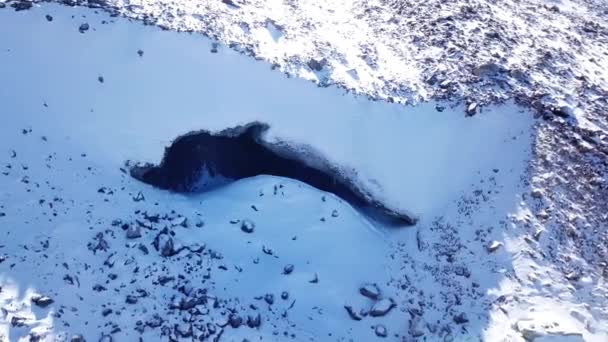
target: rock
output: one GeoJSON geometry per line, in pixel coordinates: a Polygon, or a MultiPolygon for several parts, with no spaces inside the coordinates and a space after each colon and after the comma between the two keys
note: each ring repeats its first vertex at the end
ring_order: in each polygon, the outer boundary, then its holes
{"type": "Polygon", "coordinates": [[[127,295],[125,302],[128,304],[136,304],[138,300],[138,298],[136,296],[132,295],[127,295]]]}
{"type": "Polygon", "coordinates": [[[45,17],[48,22],[52,22],[53,21],[53,17],[50,15],[48,13],[45,17]]]}
{"type": "Polygon", "coordinates": [[[285,266],[283,270],[283,274],[286,275],[290,274],[292,273],[294,269],[294,265],[293,264],[289,264],[285,266]]]}
{"type": "Polygon", "coordinates": [[[362,319],[362,317],[351,307],[353,306],[345,305],[344,307],[348,314],[351,319],[358,321],[362,319]]]}
{"type": "Polygon", "coordinates": [[[79,334],[74,334],[76,335],[72,335],[71,339],[70,337],[70,342],[86,342],[86,341],[83,335],[79,334]]]}
{"type": "Polygon", "coordinates": [[[137,51],[137,52],[139,56],[139,57],[143,57],[144,53],[144,51],[140,49],[137,51]]]}
{"type": "Polygon", "coordinates": [[[99,340],[99,342],[113,342],[113,339],[111,335],[103,334],[99,340]]]}
{"type": "Polygon", "coordinates": [[[457,324],[463,324],[469,322],[469,320],[466,314],[466,313],[463,312],[453,317],[453,321],[457,324]]]}
{"type": "Polygon", "coordinates": [[[241,230],[246,233],[253,233],[255,228],[255,224],[251,221],[246,219],[242,221],[241,226],[241,230]]]}
{"type": "Polygon", "coordinates": [[[415,338],[423,336],[425,333],[423,329],[421,327],[421,317],[419,316],[413,316],[410,321],[409,324],[409,334],[413,337],[415,338]]]}
{"type": "Polygon", "coordinates": [[[533,198],[540,199],[543,197],[543,193],[542,190],[538,189],[534,189],[531,191],[531,195],[533,198]]]}
{"type": "Polygon", "coordinates": [[[478,105],[476,104],[478,103],[472,102],[474,103],[470,103],[467,108],[466,111],[467,116],[472,116],[476,114],[478,105]]]}
{"type": "Polygon", "coordinates": [[[139,225],[130,225],[126,231],[126,235],[127,239],[134,239],[139,238],[142,236],[141,231],[141,229],[139,225]]]}
{"type": "Polygon", "coordinates": [[[158,314],[154,314],[151,319],[147,320],[145,324],[149,327],[152,328],[157,328],[161,326],[163,322],[163,320],[158,314]]]}
{"type": "Polygon", "coordinates": [[[158,247],[160,252],[162,256],[167,257],[173,256],[175,253],[173,240],[169,235],[165,234],[160,234],[158,238],[158,247]]]}
{"type": "Polygon", "coordinates": [[[289,293],[287,291],[283,291],[281,294],[281,299],[286,300],[289,298],[289,293]]]}
{"type": "Polygon", "coordinates": [[[29,10],[32,6],[32,2],[31,1],[21,0],[22,1],[15,2],[11,4],[11,8],[12,7],[17,11],[29,10]]]}
{"type": "Polygon", "coordinates": [[[27,319],[24,317],[17,316],[13,316],[11,319],[11,326],[14,327],[21,327],[25,326],[25,323],[27,319]]]}
{"type": "Polygon", "coordinates": [[[98,80],[100,83],[104,83],[104,77],[102,76],[98,76],[98,80]]]}
{"type": "Polygon", "coordinates": [[[325,59],[320,60],[312,59],[307,63],[307,64],[310,69],[317,72],[321,71],[327,62],[325,59]]]}
{"type": "Polygon", "coordinates": [[[176,226],[180,226],[186,228],[188,227],[187,220],[187,218],[185,217],[177,217],[171,221],[171,225],[174,227],[176,226]]]}
{"type": "Polygon", "coordinates": [[[261,326],[261,315],[258,313],[255,317],[249,316],[248,317],[247,322],[247,326],[250,328],[257,328],[261,326]]]}
{"type": "Polygon", "coordinates": [[[84,23],[79,26],[79,31],[80,33],[84,33],[89,30],[90,27],[88,23],[84,23]]]}
{"type": "Polygon", "coordinates": [[[113,310],[109,308],[105,308],[102,312],[102,316],[105,317],[109,315],[113,312],[113,310]]]}
{"type": "Polygon", "coordinates": [[[380,324],[378,326],[377,324],[374,330],[376,336],[384,338],[388,336],[388,332],[386,327],[384,325],[380,324]]]}
{"type": "Polygon", "coordinates": [[[492,241],[487,247],[486,245],[486,249],[488,253],[493,253],[497,251],[502,245],[503,247],[503,243],[498,241],[492,241]]]}
{"type": "Polygon", "coordinates": [[[380,290],[376,284],[373,284],[369,283],[371,284],[366,284],[359,289],[360,294],[364,296],[374,300],[378,300],[381,294],[380,290]]]}
{"type": "Polygon", "coordinates": [[[337,210],[333,210],[331,216],[335,218],[339,216],[339,214],[337,210]]]}
{"type": "Polygon", "coordinates": [[[231,327],[235,329],[240,327],[242,325],[243,321],[242,317],[239,316],[235,314],[232,314],[229,316],[228,323],[231,327]]]}
{"type": "Polygon", "coordinates": [[[377,317],[384,316],[390,312],[396,305],[394,301],[390,298],[385,298],[375,303],[372,307],[370,311],[370,315],[373,317],[377,317]]]}
{"type": "Polygon", "coordinates": [[[267,294],[264,296],[264,300],[270,305],[272,305],[274,302],[274,295],[272,294],[267,294]]]}
{"type": "Polygon", "coordinates": [[[37,295],[36,295],[31,298],[31,299],[33,303],[42,308],[44,308],[53,303],[54,303],[54,300],[47,296],[37,295]]]}
{"type": "Polygon", "coordinates": [[[546,342],[556,342],[560,341],[577,342],[584,342],[583,335],[579,331],[564,330],[556,323],[547,324],[530,319],[524,319],[516,322],[515,327],[517,331],[521,333],[524,339],[529,342],[539,341],[546,342]]]}

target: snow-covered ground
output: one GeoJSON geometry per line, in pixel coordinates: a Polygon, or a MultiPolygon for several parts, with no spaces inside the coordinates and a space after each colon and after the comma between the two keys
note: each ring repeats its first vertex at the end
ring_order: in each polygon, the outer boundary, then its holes
{"type": "MultiPolygon", "coordinates": [[[[320,88],[304,79],[289,78],[266,62],[258,61],[196,34],[176,33],[86,9],[44,3],[27,11],[0,10],[0,101],[3,119],[0,128],[0,237],[0,340],[68,340],[80,333],[87,341],[111,338],[116,341],[186,339],[232,340],[367,341],[384,337],[393,340],[528,340],[605,341],[608,337],[608,293],[601,267],[606,238],[603,193],[585,188],[606,184],[605,174],[575,187],[582,199],[573,196],[567,180],[550,173],[574,167],[556,150],[543,149],[574,124],[559,118],[552,124],[535,123],[532,112],[511,102],[486,107],[474,117],[466,117],[464,102],[428,102],[411,107],[369,100],[334,87],[320,88]],[[271,124],[268,140],[305,144],[348,170],[356,170],[358,180],[374,190],[375,195],[421,218],[415,227],[395,230],[372,223],[339,199],[293,180],[265,176],[243,180],[206,194],[186,196],[158,190],[129,178],[123,167],[126,160],[159,162],[165,147],[178,135],[201,129],[219,130],[256,120],[271,124]],[[360,288],[374,282],[382,293],[376,301],[360,295],[360,288]],[[252,234],[240,229],[244,219],[256,224],[252,234]],[[51,297],[52,304],[31,301],[35,294],[51,297]],[[594,210],[586,218],[587,203],[595,198],[594,210]]],[[[577,148],[598,151],[579,127],[577,148]]],[[[276,23],[270,24],[270,38],[278,37],[276,23]]],[[[210,18],[220,32],[231,31],[210,18]]],[[[592,138],[603,147],[605,135],[592,138]]],[[[375,97],[375,93],[364,87],[357,90],[375,97]]],[[[291,49],[306,45],[297,39],[291,49]]],[[[389,67],[403,72],[399,62],[389,67]]],[[[292,51],[279,45],[280,53],[292,51]]],[[[599,153],[595,166],[603,164],[599,153]]]]}

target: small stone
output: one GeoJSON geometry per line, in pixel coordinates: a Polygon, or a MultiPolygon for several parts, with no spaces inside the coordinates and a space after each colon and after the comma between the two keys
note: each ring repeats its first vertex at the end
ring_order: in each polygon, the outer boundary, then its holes
{"type": "Polygon", "coordinates": [[[374,330],[376,335],[376,336],[384,338],[388,336],[387,328],[384,325],[380,324],[378,326],[377,324],[374,330]]]}
{"type": "Polygon", "coordinates": [[[180,226],[186,228],[188,227],[187,220],[187,218],[185,217],[177,217],[171,221],[171,225],[174,227],[176,226],[180,226]]]}
{"type": "Polygon", "coordinates": [[[283,272],[284,275],[288,275],[292,273],[294,269],[294,265],[293,264],[289,264],[284,267],[283,272]]]}
{"type": "Polygon", "coordinates": [[[453,317],[453,321],[457,324],[464,324],[468,322],[469,322],[469,320],[466,314],[466,313],[463,312],[453,317]]]}
{"type": "Polygon", "coordinates": [[[376,300],[380,298],[381,292],[377,285],[375,284],[366,284],[359,289],[360,294],[371,299],[376,300]]]}
{"type": "Polygon", "coordinates": [[[158,240],[158,244],[161,255],[165,257],[169,257],[174,255],[175,253],[173,240],[169,235],[165,234],[160,234],[158,240]]]}
{"type": "Polygon", "coordinates": [[[394,301],[393,300],[389,298],[385,298],[375,303],[372,307],[370,311],[370,315],[373,317],[377,317],[384,316],[390,312],[396,305],[394,301]]]}
{"type": "Polygon", "coordinates": [[[84,23],[79,26],[79,31],[80,33],[84,33],[89,30],[90,27],[88,23],[84,23]]]}
{"type": "Polygon", "coordinates": [[[337,210],[333,210],[331,216],[335,218],[339,216],[339,214],[337,210]]]}
{"type": "Polygon", "coordinates": [[[248,315],[247,322],[247,326],[250,328],[257,328],[261,326],[261,315],[258,313],[255,317],[249,316],[248,315]]]}
{"type": "Polygon", "coordinates": [[[36,295],[31,298],[32,302],[38,306],[42,308],[44,308],[48,306],[53,303],[54,303],[54,300],[47,296],[36,295]]]}
{"type": "Polygon", "coordinates": [[[497,251],[502,245],[503,247],[503,243],[498,241],[492,241],[486,248],[487,252],[489,253],[493,253],[497,251]]]}
{"type": "Polygon", "coordinates": [[[138,300],[138,298],[136,296],[132,295],[127,295],[125,302],[128,304],[136,304],[138,300]]]}
{"type": "Polygon", "coordinates": [[[267,294],[264,296],[264,300],[270,305],[272,305],[274,302],[274,295],[272,294],[267,294]]]}
{"type": "Polygon", "coordinates": [[[86,342],[86,341],[83,335],[79,334],[72,335],[70,342],[86,342]]]}
{"type": "Polygon", "coordinates": [[[24,317],[17,316],[13,316],[11,319],[11,326],[14,327],[21,327],[25,326],[26,318],[24,317]]]}
{"type": "Polygon", "coordinates": [[[363,318],[351,307],[353,306],[345,305],[344,307],[348,314],[351,319],[358,321],[359,321],[363,318]]]}
{"type": "Polygon", "coordinates": [[[113,310],[109,308],[105,308],[102,312],[102,316],[105,317],[109,315],[113,312],[113,310]]]}
{"type": "Polygon", "coordinates": [[[139,238],[142,236],[141,231],[141,229],[139,225],[130,225],[127,230],[126,233],[127,240],[128,239],[134,239],[139,238]]]}
{"type": "Polygon", "coordinates": [[[50,15],[48,13],[45,17],[48,22],[52,22],[53,21],[53,17],[50,15]]]}
{"type": "Polygon", "coordinates": [[[98,76],[98,80],[100,83],[104,83],[104,77],[102,76],[98,76]]]}
{"type": "Polygon", "coordinates": [[[229,317],[229,318],[228,322],[231,327],[235,329],[240,327],[242,325],[243,321],[242,317],[239,316],[235,314],[231,314],[229,317]]]}
{"type": "Polygon", "coordinates": [[[144,51],[140,49],[137,51],[137,52],[139,56],[139,57],[143,57],[144,53],[144,51]]]}
{"type": "Polygon", "coordinates": [[[534,189],[533,191],[532,189],[531,195],[533,198],[540,199],[543,197],[543,193],[542,190],[538,189],[534,189]]]}
{"type": "Polygon", "coordinates": [[[289,298],[289,293],[287,291],[283,291],[281,294],[281,299],[286,300],[289,298]]]}
{"type": "Polygon", "coordinates": [[[253,232],[255,228],[255,224],[251,221],[246,219],[242,221],[241,226],[241,230],[246,233],[253,233],[253,232]]]}
{"type": "Polygon", "coordinates": [[[476,114],[478,105],[474,102],[470,104],[469,104],[466,110],[467,116],[472,116],[476,114]]]}

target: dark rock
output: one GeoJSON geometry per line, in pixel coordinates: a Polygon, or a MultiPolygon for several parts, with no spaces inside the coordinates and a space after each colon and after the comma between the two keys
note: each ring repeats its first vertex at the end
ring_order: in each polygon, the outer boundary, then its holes
{"type": "Polygon", "coordinates": [[[283,291],[281,294],[281,299],[286,300],[289,298],[289,293],[287,291],[283,291]]]}
{"type": "Polygon", "coordinates": [[[376,336],[384,338],[388,336],[387,328],[383,325],[381,324],[377,324],[374,330],[376,336]]]}
{"type": "Polygon", "coordinates": [[[139,238],[142,236],[141,231],[141,227],[140,229],[139,225],[130,225],[127,230],[126,233],[127,240],[128,239],[134,239],[139,238]]]}
{"type": "Polygon", "coordinates": [[[241,230],[246,233],[253,233],[255,228],[255,224],[251,221],[246,219],[242,221],[241,226],[241,230]]]}
{"type": "Polygon", "coordinates": [[[274,295],[272,294],[267,294],[264,296],[264,300],[270,305],[272,305],[274,302],[274,295]]]}
{"type": "Polygon", "coordinates": [[[14,327],[21,327],[25,326],[25,323],[27,319],[24,317],[17,316],[13,316],[11,319],[11,326],[14,327]]]}
{"type": "Polygon", "coordinates": [[[370,315],[373,317],[377,317],[384,316],[390,312],[396,305],[394,301],[393,300],[389,298],[385,298],[375,303],[372,307],[370,311],[370,315]]]}
{"type": "Polygon", "coordinates": [[[317,72],[321,71],[327,62],[325,59],[320,60],[312,59],[307,63],[307,64],[310,69],[317,72]]]}
{"type": "Polygon", "coordinates": [[[247,326],[250,328],[257,328],[261,326],[261,315],[258,313],[255,317],[249,316],[248,315],[247,322],[247,326]]]}
{"type": "Polygon", "coordinates": [[[151,319],[149,319],[146,323],[147,326],[153,328],[157,328],[161,326],[162,325],[164,321],[163,320],[158,314],[154,314],[151,319]]]}
{"type": "Polygon", "coordinates": [[[137,52],[139,56],[139,57],[143,57],[144,53],[144,51],[140,49],[137,51],[137,52]]]}
{"type": "Polygon", "coordinates": [[[375,284],[366,284],[359,289],[360,294],[371,299],[376,300],[380,298],[381,292],[377,285],[375,284]]]}
{"type": "Polygon", "coordinates": [[[132,295],[127,295],[125,302],[128,304],[136,304],[138,300],[138,298],[136,296],[132,295]]]}
{"type": "Polygon", "coordinates": [[[76,335],[72,335],[70,339],[70,342],[86,342],[86,341],[83,335],[79,334],[74,334],[76,335]]]}
{"type": "Polygon", "coordinates": [[[358,321],[362,319],[362,317],[351,307],[353,306],[345,305],[344,307],[348,314],[351,319],[358,321]]]}
{"type": "Polygon", "coordinates": [[[98,80],[100,83],[104,83],[104,77],[102,76],[98,76],[98,80]]]}
{"type": "Polygon", "coordinates": [[[463,324],[469,322],[469,320],[466,314],[466,313],[463,312],[453,317],[453,321],[458,324],[463,324]]]}
{"type": "Polygon", "coordinates": [[[53,303],[54,303],[54,300],[47,296],[36,295],[31,298],[32,302],[38,306],[42,308],[44,308],[48,306],[53,303]]]}
{"type": "Polygon", "coordinates": [[[84,33],[89,30],[90,27],[88,23],[84,23],[79,26],[79,31],[80,33],[84,33]]]}
{"type": "Polygon", "coordinates": [[[283,274],[286,275],[290,274],[292,273],[294,269],[294,265],[293,264],[289,264],[285,266],[283,270],[283,274]]]}
{"type": "Polygon", "coordinates": [[[31,1],[22,0],[22,1],[15,2],[11,4],[11,7],[15,9],[15,11],[18,11],[29,10],[33,5],[31,1]]]}
{"type": "Polygon", "coordinates": [[[48,22],[52,22],[53,21],[53,17],[50,15],[48,13],[45,17],[48,22]]]}
{"type": "Polygon", "coordinates": [[[235,314],[231,314],[229,317],[228,322],[231,327],[235,329],[240,327],[243,323],[243,318],[235,314]]]}
{"type": "Polygon", "coordinates": [[[105,308],[102,312],[102,316],[105,317],[109,315],[113,312],[113,310],[109,308],[105,308]]]}

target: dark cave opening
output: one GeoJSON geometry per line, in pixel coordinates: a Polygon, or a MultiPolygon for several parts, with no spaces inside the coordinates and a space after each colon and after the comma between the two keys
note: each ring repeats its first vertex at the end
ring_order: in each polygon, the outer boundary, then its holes
{"type": "Polygon", "coordinates": [[[167,190],[183,193],[201,191],[197,186],[200,182],[201,176],[205,173],[212,178],[217,177],[228,181],[263,175],[277,176],[295,179],[308,184],[320,190],[332,193],[346,201],[365,214],[382,223],[397,226],[407,226],[416,224],[416,219],[408,214],[391,209],[374,198],[342,173],[338,171],[338,167],[330,164],[323,168],[312,167],[299,157],[297,153],[279,153],[261,138],[263,134],[270,127],[263,123],[255,122],[247,125],[224,130],[218,133],[203,131],[192,132],[177,138],[166,148],[162,162],[158,165],[145,164],[132,166],[129,171],[132,177],[149,184],[167,190]]]}

